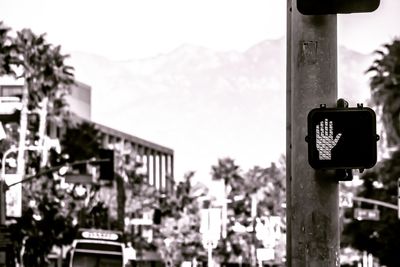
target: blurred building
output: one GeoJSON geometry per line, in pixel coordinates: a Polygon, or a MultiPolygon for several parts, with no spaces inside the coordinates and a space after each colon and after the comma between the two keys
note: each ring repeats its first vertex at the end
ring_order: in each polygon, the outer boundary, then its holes
{"type": "MultiPolygon", "coordinates": [[[[103,144],[104,148],[108,148],[118,146],[124,147],[128,144],[134,150],[144,164],[144,168],[149,184],[166,193],[170,192],[173,188],[174,183],[173,179],[174,175],[174,152],[172,149],[152,142],[101,124],[91,121],[91,87],[81,82],[77,82],[72,88],[71,94],[67,96],[67,99],[71,115],[75,121],[87,121],[95,124],[97,128],[102,134],[103,144]]],[[[5,79],[0,80],[0,97],[11,96],[22,97],[23,82],[12,79],[5,79]]],[[[63,133],[63,127],[55,124],[48,124],[47,133],[50,138],[61,138],[63,133]]]]}
{"type": "Polygon", "coordinates": [[[71,112],[82,118],[87,120],[91,120],[91,87],[85,84],[80,82],[76,82],[76,84],[72,86],[71,94],[66,97],[71,112]]]}
{"type": "MultiPolygon", "coordinates": [[[[100,132],[102,137],[102,144],[103,148],[117,150],[129,147],[136,156],[136,160],[140,161],[143,165],[140,172],[145,175],[148,184],[154,187],[164,195],[168,195],[173,191],[174,185],[174,151],[170,148],[152,142],[98,123],[91,120],[91,87],[81,82],[76,82],[71,89],[71,94],[66,97],[67,102],[69,106],[70,118],[74,123],[86,122],[93,123],[100,132]]],[[[129,212],[129,199],[127,199],[126,208],[125,229],[130,229],[127,233],[143,236],[145,239],[149,232],[146,227],[151,229],[152,218],[148,218],[148,214],[143,212],[138,219],[135,214],[129,212]],[[132,224],[132,221],[145,221],[145,225],[132,224]],[[133,230],[139,226],[142,231],[133,230]]],[[[0,81],[0,99],[12,99],[6,101],[17,101],[8,104],[20,103],[24,85],[23,81],[1,76],[0,81]]],[[[100,198],[108,208],[108,215],[110,219],[117,220],[117,212],[118,206],[116,181],[112,183],[105,183],[100,190],[100,198]]],[[[51,142],[59,143],[58,140],[61,139],[66,130],[65,125],[58,123],[50,122],[47,124],[46,135],[50,138],[51,142]]],[[[149,250],[141,251],[141,256],[135,259],[142,262],[155,264],[161,262],[161,258],[156,251],[149,250]]],[[[20,204],[22,199],[22,192],[19,186],[19,191],[13,195],[13,199],[19,199],[10,204],[6,211],[13,211],[15,215],[21,213],[22,208],[20,204]]],[[[64,257],[57,254],[56,259],[64,257]]],[[[128,185],[125,190],[127,191],[131,190],[128,185]]]]}

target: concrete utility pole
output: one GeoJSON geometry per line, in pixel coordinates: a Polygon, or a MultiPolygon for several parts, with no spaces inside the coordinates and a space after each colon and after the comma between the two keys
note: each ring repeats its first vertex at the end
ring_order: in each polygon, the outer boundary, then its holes
{"type": "Polygon", "coordinates": [[[17,174],[21,176],[21,180],[25,172],[25,152],[26,140],[28,121],[28,101],[29,96],[28,85],[27,81],[25,81],[22,93],[22,100],[21,98],[22,106],[20,122],[20,128],[18,149],[17,162],[17,174]]]}
{"type": "Polygon", "coordinates": [[[296,0],[288,0],[287,11],[287,266],[304,267],[339,266],[339,224],[338,185],[334,171],[317,171],[311,168],[308,162],[308,151],[305,139],[307,134],[307,115],[310,110],[317,107],[321,104],[325,104],[329,107],[335,107],[337,98],[337,15],[309,16],[300,15],[296,6],[296,0]]]}

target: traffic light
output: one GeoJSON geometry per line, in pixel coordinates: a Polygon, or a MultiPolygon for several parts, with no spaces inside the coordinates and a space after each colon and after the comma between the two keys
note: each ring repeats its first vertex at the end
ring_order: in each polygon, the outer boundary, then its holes
{"type": "Polygon", "coordinates": [[[329,108],[323,107],[311,110],[308,115],[308,134],[307,138],[308,146],[308,156],[309,164],[315,169],[366,169],[374,166],[377,159],[377,142],[379,137],[376,133],[376,116],[374,111],[369,108],[360,107],[354,108],[329,108]]]}
{"type": "Polygon", "coordinates": [[[112,181],[114,177],[114,150],[106,149],[100,149],[99,152],[99,159],[102,160],[107,160],[103,162],[100,162],[100,174],[99,179],[101,180],[105,180],[112,181]]]}
{"type": "Polygon", "coordinates": [[[28,130],[35,133],[38,132],[40,123],[40,115],[37,113],[29,113],[28,116],[28,130]]]}
{"type": "Polygon", "coordinates": [[[304,15],[321,15],[334,14],[353,13],[357,13],[372,12],[378,8],[381,0],[297,0],[297,7],[298,11],[304,15]]]}
{"type": "Polygon", "coordinates": [[[154,209],[153,218],[153,223],[158,225],[161,224],[162,217],[162,213],[160,209],[159,208],[155,208],[157,209],[154,209]]]}

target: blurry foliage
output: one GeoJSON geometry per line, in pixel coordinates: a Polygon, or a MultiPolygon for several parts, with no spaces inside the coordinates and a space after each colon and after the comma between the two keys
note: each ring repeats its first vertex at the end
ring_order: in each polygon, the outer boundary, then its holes
{"type": "MultiPolygon", "coordinates": [[[[160,224],[153,225],[154,239],[150,247],[156,247],[171,266],[178,266],[183,260],[204,259],[206,255],[200,232],[200,210],[202,202],[198,199],[208,193],[206,188],[200,184],[192,184],[193,172],[189,172],[176,186],[174,191],[166,197],[149,185],[141,171],[143,164],[132,147],[115,149],[117,170],[116,180],[118,191],[118,215],[117,222],[110,221],[107,204],[98,199],[99,186],[94,184],[87,187],[83,195],[76,194],[76,189],[83,186],[66,184],[57,174],[47,175],[23,184],[23,215],[11,225],[14,244],[17,254],[23,248],[25,266],[45,266],[46,257],[54,245],[60,246],[71,242],[78,227],[121,228],[127,212],[135,216],[146,210],[157,209],[161,212],[160,224]]],[[[47,119],[57,122],[63,121],[69,115],[65,99],[74,83],[73,68],[65,64],[66,55],[61,55],[61,46],[54,46],[46,42],[45,35],[36,35],[29,28],[18,31],[15,37],[10,37],[8,28],[0,22],[0,75],[13,75],[17,78],[24,78],[28,94],[28,109],[34,111],[46,109],[47,119]]],[[[285,188],[282,171],[274,164],[267,168],[255,167],[244,175],[232,159],[226,158],[218,161],[218,165],[212,167],[212,178],[225,180],[227,198],[231,200],[238,196],[242,196],[242,201],[233,201],[230,207],[236,220],[243,224],[248,224],[248,219],[251,214],[251,195],[256,194],[258,203],[257,215],[273,214],[282,216],[281,204],[284,200],[285,188]]],[[[66,162],[89,159],[97,156],[101,144],[98,130],[88,122],[75,125],[70,123],[61,141],[62,149],[60,155],[54,150],[50,152],[51,157],[45,168],[62,165],[66,162]]],[[[228,238],[219,244],[217,251],[227,259],[232,255],[241,255],[246,259],[250,258],[250,245],[253,237],[248,233],[238,233],[228,230],[228,238]]],[[[28,170],[34,173],[38,172],[40,157],[31,154],[27,163],[28,170]]],[[[32,131],[37,129],[34,120],[29,126],[32,131]]],[[[132,240],[136,244],[144,240],[132,240]]]]}
{"type": "MultiPolygon", "coordinates": [[[[116,144],[111,148],[114,150],[115,172],[115,179],[117,190],[117,228],[123,232],[125,227],[124,218],[141,218],[143,213],[153,209],[154,202],[158,201],[158,192],[154,187],[148,184],[147,175],[144,171],[144,167],[142,159],[138,152],[130,143],[124,144],[116,144]]],[[[149,244],[143,240],[141,236],[134,236],[131,234],[129,238],[133,244],[134,243],[138,244],[144,241],[143,247],[149,247],[149,244]]]]}
{"type": "Polygon", "coordinates": [[[86,160],[98,157],[99,153],[102,143],[101,134],[100,132],[93,123],[86,122],[82,122],[75,125],[71,125],[67,128],[60,141],[62,149],[60,156],[67,155],[67,161],[70,163],[81,160],[86,160]]]}
{"type": "MultiPolygon", "coordinates": [[[[381,49],[376,51],[377,58],[367,72],[372,74],[370,81],[371,95],[373,101],[379,113],[381,121],[384,127],[387,144],[390,151],[390,156],[381,160],[376,166],[362,174],[361,178],[364,182],[362,186],[358,189],[358,196],[378,200],[396,205],[398,193],[397,183],[400,176],[400,73],[400,40],[395,40],[390,44],[385,44],[381,49]],[[381,188],[375,185],[382,183],[381,188]]],[[[400,222],[397,216],[397,211],[383,207],[377,207],[380,211],[380,221],[359,221],[352,219],[351,222],[345,225],[343,235],[342,246],[350,245],[359,250],[371,253],[380,260],[380,263],[389,267],[400,266],[400,257],[397,255],[400,250],[400,242],[398,238],[400,235],[400,222]]],[[[371,209],[375,207],[371,205],[362,203],[359,207],[371,209]]],[[[352,210],[344,214],[350,217],[353,215],[352,210]]]]}
{"type": "Polygon", "coordinates": [[[384,127],[387,140],[386,140],[389,147],[400,145],[400,125],[399,121],[400,117],[400,40],[396,39],[390,44],[386,44],[380,49],[375,51],[377,58],[366,72],[371,74],[370,82],[371,98],[376,106],[381,109],[381,120],[384,127]]]}
{"type": "MultiPolygon", "coordinates": [[[[17,31],[15,35],[11,35],[11,30],[0,21],[0,75],[7,75],[15,77],[16,79],[23,78],[28,95],[28,109],[35,112],[39,109],[45,109],[49,119],[66,115],[65,97],[70,91],[70,87],[74,82],[73,69],[64,62],[66,56],[61,54],[60,46],[55,47],[45,41],[45,35],[36,36],[29,28],[17,31]],[[46,106],[41,106],[43,99],[48,100],[46,106]]],[[[23,185],[23,199],[24,207],[22,217],[16,219],[15,223],[11,225],[14,244],[17,252],[21,250],[23,241],[25,254],[24,258],[25,266],[45,266],[46,256],[53,245],[60,245],[71,241],[72,219],[70,212],[66,211],[65,201],[66,196],[60,188],[60,180],[45,176],[23,185]]],[[[38,173],[40,166],[40,153],[28,151],[27,156],[26,169],[28,175],[38,173]]],[[[36,135],[30,133],[38,130],[37,121],[28,120],[27,144],[36,144],[36,135]]],[[[1,143],[2,152],[10,148],[10,144],[18,143],[18,136],[11,133],[6,141],[1,143]]]]}
{"type": "Polygon", "coordinates": [[[161,224],[153,226],[155,232],[154,245],[156,246],[167,266],[179,266],[184,261],[190,261],[194,258],[201,259],[205,257],[206,253],[202,244],[202,239],[200,231],[200,207],[201,203],[198,200],[199,197],[203,196],[207,193],[207,189],[201,184],[192,185],[192,179],[195,172],[188,172],[184,177],[183,181],[179,182],[175,190],[167,196],[161,196],[159,207],[161,211],[161,224]]]}
{"type": "MultiPolygon", "coordinates": [[[[26,266],[42,266],[53,245],[59,246],[71,244],[78,227],[92,227],[107,228],[111,225],[108,216],[108,208],[101,201],[95,201],[100,187],[96,184],[85,186],[78,184],[67,184],[57,172],[53,172],[30,181],[23,183],[23,214],[21,218],[16,219],[16,223],[11,226],[14,230],[13,235],[17,251],[21,250],[21,243],[25,242],[23,259],[26,266]],[[78,187],[83,191],[83,195],[77,193],[78,187]]],[[[93,125],[87,123],[78,124],[73,128],[67,128],[66,132],[61,141],[62,149],[60,154],[54,150],[50,150],[50,159],[45,168],[60,166],[68,162],[96,157],[100,144],[98,137],[99,133],[93,125]]],[[[40,161],[36,157],[36,162],[40,161]]]]}
{"type": "Polygon", "coordinates": [[[13,69],[13,65],[17,62],[18,58],[17,57],[17,53],[16,46],[13,41],[9,34],[11,29],[5,25],[1,20],[0,22],[0,72],[0,76],[5,75],[15,75],[15,73],[13,69]]]}
{"type": "Polygon", "coordinates": [[[256,166],[244,173],[236,163],[230,158],[219,159],[217,165],[212,166],[212,178],[215,180],[223,180],[225,184],[225,194],[230,203],[228,205],[228,216],[227,237],[219,242],[216,252],[222,260],[222,262],[237,261],[238,256],[242,257],[243,262],[251,262],[251,245],[260,245],[260,241],[256,240],[252,232],[238,233],[232,230],[234,223],[238,223],[244,226],[251,226],[253,222],[252,215],[256,217],[274,215],[284,218],[286,216],[282,205],[286,200],[286,191],[285,168],[274,163],[271,163],[270,167],[265,168],[256,166]],[[251,213],[251,207],[252,197],[257,203],[256,215],[251,213]]]}
{"type": "Polygon", "coordinates": [[[67,104],[65,97],[70,93],[70,86],[74,83],[73,68],[64,62],[68,55],[61,55],[61,46],[54,46],[46,42],[45,34],[37,35],[29,29],[23,29],[17,32],[17,34],[13,42],[16,47],[18,60],[16,65],[20,68],[16,72],[18,78],[24,78],[28,91],[28,95],[29,99],[28,106],[30,110],[41,108],[41,103],[44,98],[48,99],[47,109],[50,116],[56,117],[65,116],[67,111],[65,108],[67,104]]]}
{"type": "MultiPolygon", "coordinates": [[[[61,154],[54,153],[54,158],[51,158],[50,165],[52,162],[56,166],[65,164],[67,162],[69,163],[99,158],[99,152],[102,145],[100,132],[93,123],[85,122],[74,124],[69,124],[60,141],[61,147],[61,154]]],[[[73,212],[77,212],[73,217],[78,219],[78,227],[97,227],[107,229],[110,227],[110,222],[108,219],[108,208],[102,200],[98,197],[100,186],[96,180],[92,184],[84,186],[86,191],[82,196],[76,195],[77,187],[83,187],[79,184],[70,184],[66,192],[73,197],[69,203],[69,208],[73,208],[73,212]]],[[[83,164],[84,172],[86,169],[86,164],[83,164]]],[[[53,177],[57,178],[57,173],[53,177]]],[[[56,192],[60,189],[56,188],[56,192]]]]}

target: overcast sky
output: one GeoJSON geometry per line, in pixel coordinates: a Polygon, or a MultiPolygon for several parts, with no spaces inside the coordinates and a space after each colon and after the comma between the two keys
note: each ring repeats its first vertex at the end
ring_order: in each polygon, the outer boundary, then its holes
{"type": "MultiPolygon", "coordinates": [[[[184,44],[191,44],[219,51],[244,51],[256,44],[268,39],[278,39],[286,36],[286,0],[0,0],[0,19],[15,31],[30,27],[36,34],[47,33],[47,41],[55,45],[61,45],[63,54],[69,54],[75,51],[95,54],[114,60],[124,60],[154,57],[163,53],[167,53],[184,44]]],[[[359,52],[370,53],[385,43],[391,42],[393,38],[400,35],[400,0],[381,0],[381,5],[374,13],[342,15],[338,15],[338,43],[359,52]]],[[[147,136],[139,136],[146,140],[147,136]]]]}
{"type": "MultiPolygon", "coordinates": [[[[242,51],[257,43],[266,39],[277,39],[286,35],[286,0],[94,0],[0,0],[0,18],[8,25],[16,30],[26,27],[33,29],[37,33],[47,33],[50,43],[61,44],[65,52],[80,51],[102,55],[110,59],[128,59],[149,57],[168,52],[184,43],[194,44],[221,51],[233,50],[242,51]]],[[[364,53],[369,53],[383,43],[388,42],[400,32],[400,0],[382,0],[379,9],[373,13],[344,15],[339,15],[339,43],[364,53]]]]}

